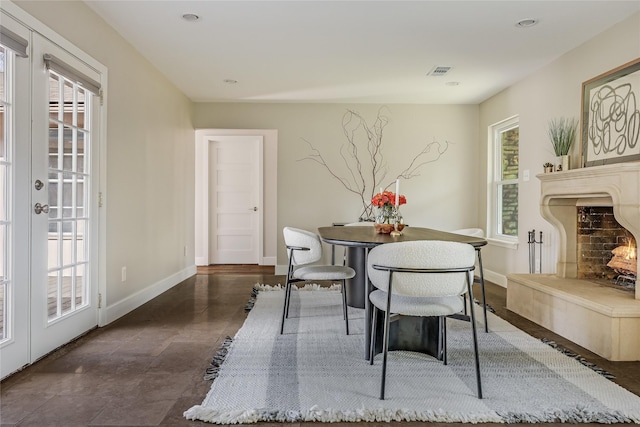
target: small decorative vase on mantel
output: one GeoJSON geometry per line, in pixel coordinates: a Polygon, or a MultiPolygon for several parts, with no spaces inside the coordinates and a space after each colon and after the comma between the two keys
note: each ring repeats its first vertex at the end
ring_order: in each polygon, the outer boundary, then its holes
{"type": "Polygon", "coordinates": [[[565,154],[557,157],[558,163],[556,169],[558,171],[568,171],[570,168],[570,156],[569,154],[565,154]]]}

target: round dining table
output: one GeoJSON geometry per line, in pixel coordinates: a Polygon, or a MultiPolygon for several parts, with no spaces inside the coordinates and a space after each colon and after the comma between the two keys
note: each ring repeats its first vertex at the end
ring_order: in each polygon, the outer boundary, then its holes
{"type": "MultiPolygon", "coordinates": [[[[333,245],[344,246],[346,251],[346,264],[356,271],[355,277],[346,281],[345,288],[348,306],[365,309],[365,322],[364,335],[365,347],[365,358],[369,359],[369,350],[371,326],[371,309],[367,295],[372,291],[367,272],[367,256],[369,249],[382,244],[407,241],[433,240],[459,242],[470,244],[477,250],[486,245],[487,241],[483,238],[458,234],[427,228],[407,226],[402,231],[400,235],[378,234],[373,226],[326,226],[318,228],[318,232],[323,242],[333,245]]],[[[402,350],[419,351],[440,358],[437,319],[424,318],[402,317],[400,320],[393,322],[390,329],[389,344],[389,350],[402,350]]],[[[381,348],[381,339],[376,338],[377,354],[381,348]]],[[[376,328],[378,332],[383,328],[376,328]]]]}

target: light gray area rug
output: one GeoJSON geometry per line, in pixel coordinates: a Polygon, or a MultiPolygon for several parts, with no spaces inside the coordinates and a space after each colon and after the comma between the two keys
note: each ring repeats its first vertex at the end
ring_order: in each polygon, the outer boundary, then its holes
{"type": "Polygon", "coordinates": [[[296,291],[292,292],[290,318],[285,322],[285,335],[278,335],[284,292],[276,288],[263,287],[245,323],[235,336],[211,389],[201,405],[195,406],[183,413],[186,418],[221,424],[312,421],[333,422],[414,421],[484,423],[549,422],[594,422],[603,423],[640,422],[640,398],[579,363],[490,313],[488,334],[478,330],[484,400],[477,400],[469,322],[448,319],[448,366],[425,354],[397,351],[391,352],[388,363],[386,401],[378,400],[382,356],[376,356],[374,367],[364,360],[363,310],[349,308],[351,335],[345,336],[340,292],[336,290],[316,291],[296,291]]]}

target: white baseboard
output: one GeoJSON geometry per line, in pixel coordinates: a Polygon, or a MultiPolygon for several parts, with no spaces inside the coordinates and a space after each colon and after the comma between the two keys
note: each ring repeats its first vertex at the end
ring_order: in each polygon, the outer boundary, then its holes
{"type": "Polygon", "coordinates": [[[104,326],[114,321],[135,309],[188,278],[196,274],[196,266],[194,265],[184,269],[141,290],[120,301],[105,307],[101,319],[100,326],[104,326]]]}
{"type": "Polygon", "coordinates": [[[507,279],[505,275],[486,269],[484,269],[484,276],[485,280],[496,284],[501,286],[502,287],[507,288],[507,279]]]}
{"type": "Polygon", "coordinates": [[[269,266],[274,265],[275,267],[276,263],[276,257],[263,257],[260,263],[260,265],[269,266]]]}
{"type": "MultiPolygon", "coordinates": [[[[259,265],[267,266],[272,265],[276,265],[276,257],[263,257],[259,263],[259,265]]],[[[209,264],[208,259],[207,259],[203,257],[195,257],[195,265],[198,266],[208,266],[209,264]]]]}

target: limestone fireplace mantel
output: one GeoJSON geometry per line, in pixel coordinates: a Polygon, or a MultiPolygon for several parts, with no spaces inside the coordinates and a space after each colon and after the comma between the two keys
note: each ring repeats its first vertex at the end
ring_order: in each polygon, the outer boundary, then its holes
{"type": "Polygon", "coordinates": [[[577,278],[577,206],[611,206],[617,222],[628,230],[640,243],[640,162],[634,162],[592,167],[537,175],[541,182],[541,192],[540,207],[542,216],[557,229],[559,236],[557,274],[512,274],[507,276],[507,308],[512,311],[563,336],[609,360],[620,361],[640,361],[640,287],[636,280],[635,299],[633,293],[587,280],[577,278]]]}
{"type": "MultiPolygon", "coordinates": [[[[640,162],[630,162],[570,170],[562,172],[549,173],[537,175],[541,182],[541,198],[540,202],[541,216],[557,228],[559,235],[557,270],[556,275],[561,278],[577,278],[577,221],[576,206],[612,206],[615,218],[623,226],[632,233],[637,242],[640,242],[640,162]]],[[[640,299],[640,286],[636,286],[636,299],[640,299]]],[[[640,256],[637,261],[640,268],[640,256]]]]}

